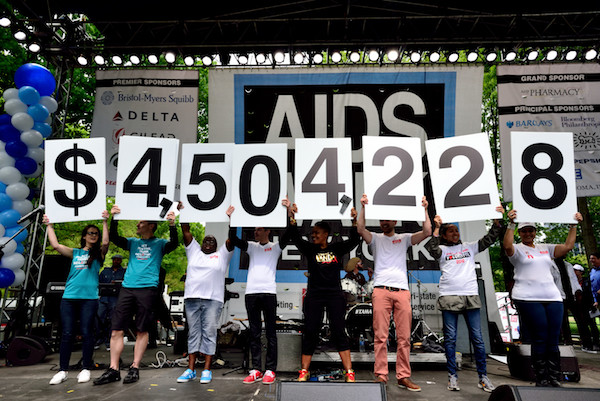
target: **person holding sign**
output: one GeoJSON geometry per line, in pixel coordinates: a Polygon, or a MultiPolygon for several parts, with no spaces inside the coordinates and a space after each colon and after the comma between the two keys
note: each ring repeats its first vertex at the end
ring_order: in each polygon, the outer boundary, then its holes
{"type": "MultiPolygon", "coordinates": [[[[503,229],[503,222],[499,220],[494,220],[490,229],[486,235],[477,242],[461,243],[459,228],[453,224],[442,224],[441,216],[434,216],[434,229],[432,237],[425,247],[434,258],[438,260],[441,273],[439,284],[439,297],[437,303],[438,309],[442,311],[444,340],[444,346],[446,353],[448,376],[448,390],[459,391],[455,353],[458,317],[462,314],[468,327],[470,340],[473,345],[479,381],[478,387],[487,392],[492,392],[495,387],[487,377],[486,354],[481,328],[480,315],[481,302],[478,289],[475,260],[475,255],[483,251],[496,242],[503,229]]],[[[497,206],[496,211],[500,213],[504,213],[502,206],[497,206]]]]}
{"type": "MultiPolygon", "coordinates": [[[[201,374],[200,383],[205,384],[212,382],[211,362],[216,352],[218,324],[224,302],[225,282],[225,277],[229,263],[233,254],[234,246],[229,239],[218,249],[215,237],[211,235],[205,235],[201,245],[196,240],[191,233],[189,223],[181,223],[182,233],[188,261],[185,283],[184,299],[185,311],[189,329],[188,338],[188,369],[177,379],[178,383],[190,382],[196,378],[195,364],[198,352],[205,356],[204,369],[201,374]]],[[[226,213],[230,216],[234,209],[230,206],[226,213]]],[[[179,211],[183,206],[180,201],[178,207],[179,211]]]]}
{"type": "MultiPolygon", "coordinates": [[[[523,222],[518,224],[518,233],[521,240],[520,244],[514,244],[515,219],[518,213],[514,210],[510,210],[508,216],[510,221],[503,240],[503,246],[510,261],[514,268],[514,285],[512,289],[511,297],[520,315],[523,326],[531,336],[531,358],[536,380],[536,386],[551,387],[560,387],[560,356],[558,344],[563,315],[563,306],[561,294],[555,283],[551,272],[552,266],[552,259],[563,257],[573,249],[575,243],[577,224],[571,224],[564,244],[535,244],[536,231],[535,224],[523,222]]],[[[581,213],[576,213],[574,217],[577,222],[583,221],[581,213]]]]}
{"type": "Polygon", "coordinates": [[[93,367],[94,337],[94,324],[98,305],[99,291],[98,293],[99,272],[108,249],[109,241],[107,221],[108,217],[108,211],[102,213],[103,223],[102,238],[100,238],[100,231],[97,226],[90,224],[83,229],[80,239],[80,248],[71,248],[59,243],[53,225],[49,220],[48,216],[44,215],[43,221],[47,226],[47,232],[49,244],[61,255],[72,259],[71,265],[60,306],[62,331],[60,346],[60,369],[50,381],[51,385],[60,384],[67,379],[73,340],[75,336],[75,323],[79,318],[81,333],[83,338],[82,351],[82,369],[77,378],[79,383],[84,383],[90,381],[90,371],[93,367]]]}
{"type": "MultiPolygon", "coordinates": [[[[253,368],[242,382],[249,385],[262,379],[263,384],[272,384],[275,380],[275,373],[277,366],[277,350],[276,317],[277,302],[276,289],[276,270],[278,260],[289,239],[287,229],[279,242],[269,242],[270,229],[263,227],[255,227],[254,232],[254,241],[241,240],[236,234],[236,229],[232,227],[229,231],[229,240],[235,246],[246,252],[249,257],[248,275],[245,296],[245,303],[249,322],[250,338],[250,347],[253,368]],[[261,314],[264,315],[265,328],[267,343],[265,370],[264,376],[261,371],[262,365],[261,357],[262,349],[261,339],[262,323],[261,314]]],[[[231,213],[235,209],[231,207],[231,213]]]]}
{"type": "MultiPolygon", "coordinates": [[[[123,381],[125,384],[137,382],[139,378],[139,366],[148,344],[150,326],[156,323],[154,311],[157,300],[160,295],[158,290],[159,280],[159,273],[162,261],[164,255],[176,249],[178,245],[178,236],[175,224],[175,212],[169,212],[166,217],[169,223],[170,240],[156,238],[154,234],[158,226],[158,222],[142,220],[137,223],[137,233],[138,237],[126,238],[118,235],[118,220],[112,218],[109,235],[112,242],[119,247],[130,252],[129,262],[112,318],[112,330],[110,342],[110,367],[98,378],[94,381],[94,385],[102,385],[120,380],[119,361],[124,348],[124,331],[135,314],[136,338],[133,363],[123,381]]],[[[122,212],[118,206],[114,205],[110,211],[113,216],[122,212]]]]}
{"type": "Polygon", "coordinates": [[[355,382],[355,374],[351,364],[350,344],[345,331],[345,323],[346,301],[341,287],[340,272],[343,268],[342,258],[359,244],[359,237],[356,230],[356,210],[352,208],[353,227],[348,240],[334,243],[328,243],[328,238],[331,231],[329,224],[323,221],[316,222],[311,232],[312,243],[302,239],[298,231],[294,214],[297,210],[296,205],[291,205],[287,197],[282,204],[288,208],[288,215],[291,221],[288,229],[291,241],[307,259],[308,279],[308,286],[303,306],[304,318],[304,329],[302,340],[301,370],[297,381],[307,381],[309,377],[309,369],[313,354],[318,344],[319,334],[322,325],[324,309],[330,324],[332,340],[336,346],[340,356],[345,373],[345,382],[355,382]]]}
{"type": "Polygon", "coordinates": [[[400,234],[395,233],[396,220],[380,220],[380,227],[384,233],[372,233],[366,229],[365,209],[368,202],[368,197],[364,193],[360,201],[362,206],[358,222],[358,232],[373,251],[375,272],[374,277],[374,289],[372,295],[375,363],[374,372],[378,382],[388,383],[388,375],[387,340],[389,335],[390,315],[393,313],[396,330],[397,347],[396,370],[396,377],[399,386],[408,390],[416,392],[421,390],[420,386],[411,381],[410,352],[410,339],[412,318],[411,297],[408,285],[406,255],[408,247],[419,243],[431,235],[431,222],[427,212],[428,202],[424,196],[421,201],[425,212],[425,218],[422,230],[412,234],[408,233],[400,234]]]}

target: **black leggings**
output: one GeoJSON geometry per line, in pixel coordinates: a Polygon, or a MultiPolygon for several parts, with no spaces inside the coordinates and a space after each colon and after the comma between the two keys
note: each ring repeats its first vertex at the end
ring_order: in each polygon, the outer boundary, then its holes
{"type": "Polygon", "coordinates": [[[331,332],[331,340],[335,344],[338,351],[344,351],[350,349],[349,341],[345,331],[345,322],[346,302],[342,292],[337,290],[329,293],[318,293],[314,294],[308,293],[305,298],[303,308],[305,325],[302,340],[302,355],[312,355],[317,347],[319,339],[319,333],[322,327],[323,319],[325,310],[326,310],[331,332]]]}

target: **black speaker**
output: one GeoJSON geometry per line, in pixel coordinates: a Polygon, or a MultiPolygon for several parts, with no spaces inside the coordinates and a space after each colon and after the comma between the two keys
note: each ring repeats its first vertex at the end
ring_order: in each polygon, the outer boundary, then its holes
{"type": "Polygon", "coordinates": [[[564,388],[542,387],[524,386],[502,385],[496,388],[489,397],[488,401],[541,401],[558,400],[581,401],[588,401],[600,399],[600,389],[584,388],[564,388]]]}
{"type": "Polygon", "coordinates": [[[6,357],[8,362],[13,365],[20,366],[26,366],[35,364],[41,362],[46,356],[50,352],[50,348],[46,342],[41,338],[32,336],[16,336],[11,342],[8,348],[6,357]]]}
{"type": "MultiPolygon", "coordinates": [[[[532,367],[531,358],[531,344],[509,345],[509,349],[507,359],[510,374],[514,377],[524,380],[535,381],[535,374],[532,367]]],[[[560,354],[560,364],[563,377],[561,379],[571,382],[579,382],[580,378],[580,371],[576,355],[572,346],[564,346],[559,346],[560,354]]]]}
{"type": "Polygon", "coordinates": [[[384,383],[358,382],[350,384],[335,382],[310,382],[278,381],[276,399],[278,401],[313,401],[317,400],[340,401],[356,400],[381,401],[387,401],[386,389],[384,383]]]}

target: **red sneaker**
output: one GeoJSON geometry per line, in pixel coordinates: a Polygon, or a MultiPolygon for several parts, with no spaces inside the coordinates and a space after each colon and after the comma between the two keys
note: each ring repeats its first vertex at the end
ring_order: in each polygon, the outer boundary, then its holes
{"type": "Polygon", "coordinates": [[[310,376],[308,371],[305,369],[301,369],[303,370],[299,371],[299,376],[297,380],[297,381],[302,382],[304,382],[308,380],[309,376],[310,376]]]}
{"type": "Polygon", "coordinates": [[[270,370],[267,370],[264,375],[262,382],[264,384],[271,384],[275,382],[275,380],[276,376],[274,372],[270,370]]]}
{"type": "Polygon", "coordinates": [[[351,369],[347,371],[345,375],[345,382],[352,383],[356,382],[355,381],[355,373],[353,369],[351,369]]]}
{"type": "Polygon", "coordinates": [[[255,369],[254,369],[249,372],[249,374],[243,381],[244,384],[251,384],[256,382],[260,380],[263,376],[261,372],[255,369]]]}

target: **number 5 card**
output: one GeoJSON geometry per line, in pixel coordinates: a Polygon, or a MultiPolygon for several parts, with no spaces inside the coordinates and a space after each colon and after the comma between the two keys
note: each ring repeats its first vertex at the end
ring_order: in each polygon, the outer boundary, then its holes
{"type": "Polygon", "coordinates": [[[513,207],[517,212],[517,221],[522,222],[555,223],[576,223],[574,216],[577,211],[574,159],[573,136],[571,132],[511,132],[511,162],[513,193],[513,207]]]}
{"type": "Polygon", "coordinates": [[[470,221],[502,218],[502,214],[494,210],[500,203],[488,137],[486,133],[481,133],[440,139],[428,140],[425,144],[427,152],[429,169],[437,214],[446,222],[470,221]]]}
{"type": "Polygon", "coordinates": [[[106,207],[105,138],[95,138],[91,139],[74,139],[46,140],[45,145],[45,200],[46,212],[51,223],[96,220],[102,219],[102,212],[106,207]]]}
{"type": "Polygon", "coordinates": [[[164,220],[166,213],[171,207],[174,201],[179,145],[179,140],[173,139],[125,136],[120,139],[119,150],[119,158],[117,170],[116,196],[115,203],[122,211],[113,217],[122,220],[164,220]]]}

